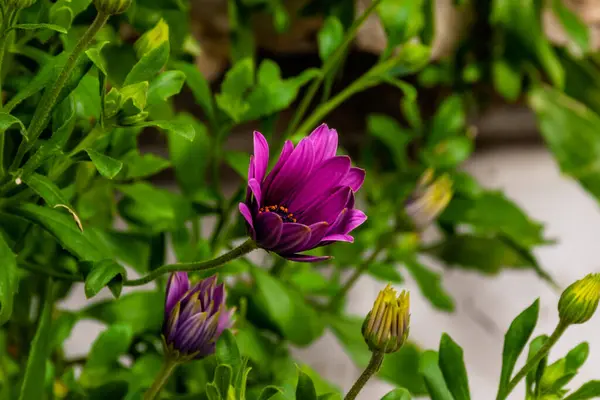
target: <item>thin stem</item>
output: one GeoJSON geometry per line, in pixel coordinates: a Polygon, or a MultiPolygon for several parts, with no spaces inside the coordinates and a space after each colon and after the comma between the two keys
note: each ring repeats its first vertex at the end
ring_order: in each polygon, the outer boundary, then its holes
{"type": "Polygon", "coordinates": [[[381,352],[373,352],[372,356],[367,367],[366,368],[354,384],[350,390],[345,397],[344,400],[354,400],[359,393],[367,382],[373,375],[377,373],[383,361],[385,353],[381,352]]]}
{"type": "Polygon", "coordinates": [[[349,45],[357,34],[359,29],[366,20],[370,14],[374,11],[381,0],[374,0],[371,4],[353,24],[350,28],[343,41],[340,45],[324,64],[322,68],[322,73],[317,77],[316,77],[304,96],[283,138],[284,139],[294,131],[304,116],[323,80],[336,65],[338,61],[344,54],[349,45]]]}
{"type": "Polygon", "coordinates": [[[89,26],[87,30],[81,37],[72,51],[63,68],[52,88],[46,90],[35,112],[27,131],[27,136],[28,140],[23,140],[20,145],[11,167],[11,171],[18,168],[25,154],[35,142],[47,124],[53,108],[64,86],[72,74],[76,66],[81,53],[87,48],[97,33],[106,23],[111,15],[99,11],[93,23],[89,26]]]}
{"type": "Polygon", "coordinates": [[[152,400],[156,398],[166,383],[173,372],[178,363],[174,358],[166,357],[164,362],[160,371],[156,377],[151,387],[144,395],[143,400],[152,400]]]}
{"type": "Polygon", "coordinates": [[[569,325],[560,320],[552,334],[538,351],[521,369],[510,381],[504,391],[498,393],[497,400],[504,400],[524,377],[547,355],[552,347],[565,332],[569,325]]]}
{"type": "Polygon", "coordinates": [[[334,307],[337,302],[341,300],[348,294],[349,290],[353,287],[356,282],[375,260],[384,248],[380,245],[378,245],[370,256],[360,264],[357,267],[354,272],[348,280],[342,287],[338,293],[333,297],[331,299],[327,307],[330,311],[334,307]]]}
{"type": "Polygon", "coordinates": [[[81,276],[65,273],[58,271],[54,271],[50,269],[44,268],[35,264],[29,263],[30,262],[18,261],[18,267],[33,273],[41,274],[52,277],[57,279],[71,281],[76,282],[83,281],[81,276]]]}
{"type": "Polygon", "coordinates": [[[196,271],[212,269],[216,268],[226,263],[242,256],[256,249],[257,245],[251,238],[244,242],[244,243],[228,252],[214,259],[206,261],[171,264],[162,266],[152,271],[147,275],[141,278],[132,280],[126,280],[124,283],[125,286],[139,286],[150,282],[162,275],[170,272],[179,271],[196,271]]]}

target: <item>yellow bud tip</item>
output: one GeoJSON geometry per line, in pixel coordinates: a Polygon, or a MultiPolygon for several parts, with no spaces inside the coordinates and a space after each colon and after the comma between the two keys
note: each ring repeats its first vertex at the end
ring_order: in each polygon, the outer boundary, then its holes
{"type": "Polygon", "coordinates": [[[408,336],[408,331],[410,315],[409,312],[409,292],[403,291],[399,294],[388,284],[378,295],[371,310],[364,321],[362,329],[363,336],[371,351],[382,351],[388,353],[397,351],[405,342],[408,336]]]}
{"type": "Polygon", "coordinates": [[[561,295],[558,305],[559,316],[562,322],[568,324],[580,324],[588,321],[594,314],[600,301],[600,273],[597,273],[588,275],[582,279],[575,282],[568,287],[561,295]]]}

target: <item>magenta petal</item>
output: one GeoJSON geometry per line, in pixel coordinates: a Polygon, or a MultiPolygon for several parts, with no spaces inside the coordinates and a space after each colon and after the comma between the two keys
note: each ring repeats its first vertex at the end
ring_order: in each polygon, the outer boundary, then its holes
{"type": "Polygon", "coordinates": [[[309,137],[313,142],[315,150],[315,166],[329,158],[334,157],[336,153],[338,145],[338,135],[336,129],[329,129],[326,124],[322,124],[313,131],[309,136],[309,137]]]}
{"type": "Polygon", "coordinates": [[[339,215],[345,207],[352,192],[349,187],[342,187],[337,190],[324,201],[314,205],[302,213],[302,222],[308,224],[312,224],[323,221],[333,224],[339,215]]]}
{"type": "Polygon", "coordinates": [[[358,168],[351,168],[347,175],[341,181],[338,185],[345,186],[349,186],[355,192],[359,190],[363,183],[365,178],[366,173],[365,170],[358,168]]]}
{"type": "Polygon", "coordinates": [[[331,259],[331,256],[315,256],[299,254],[293,254],[285,257],[287,259],[292,261],[301,262],[316,262],[331,259]]]}
{"type": "Polygon", "coordinates": [[[273,250],[279,254],[283,255],[300,251],[310,239],[311,231],[309,227],[303,224],[295,223],[284,223],[282,228],[281,237],[278,244],[273,250]]]}
{"type": "Polygon", "coordinates": [[[252,155],[251,154],[250,159],[248,171],[248,180],[249,180],[255,177],[255,169],[254,156],[252,155]]]}
{"type": "Polygon", "coordinates": [[[338,234],[331,234],[333,235],[328,235],[323,238],[323,242],[333,242],[337,241],[353,243],[354,242],[354,238],[350,235],[338,234]]]}
{"type": "Polygon", "coordinates": [[[260,132],[254,131],[254,177],[260,184],[263,180],[268,166],[269,158],[269,147],[267,142],[264,136],[260,132]]]}
{"type": "Polygon", "coordinates": [[[330,224],[326,222],[318,222],[320,223],[313,224],[309,226],[311,232],[311,236],[309,241],[307,242],[302,250],[296,250],[299,252],[311,249],[317,246],[326,235],[330,228],[330,224]]]}
{"type": "Polygon", "coordinates": [[[351,164],[350,158],[346,156],[336,156],[328,159],[315,169],[307,179],[305,185],[297,190],[288,206],[291,212],[296,213],[300,212],[309,208],[317,202],[320,203],[326,199],[326,195],[330,192],[333,187],[340,186],[339,183],[349,172],[351,164]]]}
{"type": "Polygon", "coordinates": [[[278,174],[281,170],[292,153],[294,149],[293,143],[288,139],[284,144],[280,156],[278,160],[271,171],[267,176],[264,181],[263,186],[264,192],[267,192],[273,181],[278,174]]]}
{"type": "Polygon", "coordinates": [[[271,205],[286,205],[288,197],[292,195],[297,186],[302,185],[311,172],[314,158],[314,151],[312,142],[305,138],[297,146],[289,157],[264,194],[264,204],[271,205]]]}
{"type": "Polygon", "coordinates": [[[261,188],[260,184],[257,179],[254,178],[249,180],[248,185],[256,201],[256,202],[259,206],[260,207],[262,203],[261,200],[262,197],[261,192],[261,188]]]}
{"type": "Polygon", "coordinates": [[[256,234],[256,241],[259,246],[266,249],[271,249],[277,245],[282,235],[282,230],[283,222],[280,216],[272,212],[267,212],[257,215],[255,226],[256,234]]]}
{"type": "Polygon", "coordinates": [[[344,228],[344,233],[348,233],[364,223],[367,219],[367,216],[361,210],[355,209],[351,209],[347,218],[346,224],[344,228]]]}
{"type": "Polygon", "coordinates": [[[173,272],[168,281],[166,289],[165,310],[165,314],[169,315],[176,303],[182,299],[184,295],[188,292],[190,285],[188,277],[187,272],[173,272]]]}

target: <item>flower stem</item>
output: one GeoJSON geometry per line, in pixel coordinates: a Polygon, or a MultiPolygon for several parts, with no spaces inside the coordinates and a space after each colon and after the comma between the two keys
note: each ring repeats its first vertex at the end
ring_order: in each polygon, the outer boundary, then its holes
{"type": "Polygon", "coordinates": [[[360,264],[357,267],[354,272],[348,280],[342,287],[338,293],[333,297],[331,299],[327,307],[328,311],[329,310],[333,309],[337,302],[343,300],[349,291],[364,272],[368,269],[372,262],[376,259],[383,249],[382,245],[378,245],[370,256],[360,264]]]}
{"type": "Polygon", "coordinates": [[[170,272],[179,271],[196,271],[212,269],[220,266],[226,263],[242,256],[256,249],[257,245],[251,238],[244,242],[244,243],[228,252],[214,259],[206,261],[198,262],[179,263],[166,265],[160,267],[152,271],[147,275],[141,278],[132,280],[126,280],[124,283],[125,286],[139,286],[150,282],[162,275],[170,272]]]}
{"type": "Polygon", "coordinates": [[[565,332],[569,325],[561,321],[560,321],[552,334],[534,356],[529,360],[527,362],[509,382],[507,386],[503,391],[499,392],[496,400],[504,400],[516,386],[549,352],[552,347],[565,332]]]}
{"type": "Polygon", "coordinates": [[[25,154],[35,142],[40,135],[47,124],[56,102],[64,86],[72,74],[74,69],[81,54],[90,44],[99,30],[104,26],[111,15],[99,11],[95,19],[78,41],[68,58],[60,74],[52,87],[46,90],[35,112],[31,122],[27,130],[27,136],[28,140],[23,140],[20,145],[10,170],[14,170],[18,168],[25,154]]]}
{"type": "Polygon", "coordinates": [[[284,139],[294,131],[304,116],[320,86],[325,77],[336,67],[338,61],[344,54],[350,44],[357,34],[360,28],[370,14],[374,11],[381,0],[373,0],[370,5],[363,13],[353,24],[344,38],[344,40],[331,56],[325,62],[322,68],[322,72],[313,82],[304,96],[283,138],[284,139]]]}
{"type": "Polygon", "coordinates": [[[345,397],[344,400],[354,400],[369,379],[376,373],[377,373],[383,361],[385,353],[381,352],[373,352],[372,356],[367,367],[366,368],[354,384],[350,390],[345,397]]]}
{"type": "Polygon", "coordinates": [[[166,357],[161,369],[155,379],[151,387],[144,395],[143,400],[152,400],[156,398],[178,364],[176,360],[170,357],[166,357]]]}

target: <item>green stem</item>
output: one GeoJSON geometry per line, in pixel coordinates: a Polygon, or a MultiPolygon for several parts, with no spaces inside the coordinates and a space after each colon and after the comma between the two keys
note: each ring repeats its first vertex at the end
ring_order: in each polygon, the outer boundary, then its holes
{"type": "Polygon", "coordinates": [[[354,384],[350,390],[345,397],[344,400],[354,400],[359,393],[367,382],[373,375],[377,373],[383,361],[385,353],[381,352],[373,352],[372,356],[367,367],[366,368],[354,384]]]}
{"type": "Polygon", "coordinates": [[[348,280],[342,287],[338,293],[333,297],[331,299],[327,307],[328,311],[329,310],[333,309],[335,305],[345,297],[356,282],[375,260],[384,248],[380,245],[378,245],[370,256],[360,264],[357,267],[354,272],[348,280]]]}
{"type": "Polygon", "coordinates": [[[313,82],[304,96],[283,138],[284,139],[294,132],[296,128],[304,116],[320,86],[325,77],[334,69],[338,61],[344,54],[350,44],[357,34],[359,29],[369,16],[376,8],[381,1],[382,0],[374,0],[371,4],[353,24],[350,28],[343,41],[331,56],[327,59],[322,68],[322,72],[313,82]]]}
{"type": "Polygon", "coordinates": [[[206,261],[198,262],[181,263],[166,265],[160,267],[152,271],[147,275],[141,278],[132,280],[126,280],[124,283],[125,286],[139,286],[150,282],[162,275],[170,272],[181,271],[196,271],[212,269],[220,266],[230,261],[240,257],[256,249],[257,245],[251,238],[244,242],[244,243],[228,252],[214,259],[206,261]]]}
{"type": "Polygon", "coordinates": [[[552,334],[534,356],[530,359],[527,362],[515,376],[510,381],[504,390],[498,393],[497,400],[504,400],[524,377],[548,354],[550,350],[567,329],[569,325],[561,321],[560,321],[552,334]]]}
{"type": "Polygon", "coordinates": [[[174,358],[166,357],[161,369],[155,379],[151,387],[144,395],[143,400],[152,400],[156,398],[159,394],[161,390],[166,383],[173,372],[178,363],[174,358]]]}
{"type": "Polygon", "coordinates": [[[81,37],[72,51],[63,68],[52,88],[46,90],[35,112],[27,131],[27,136],[28,140],[23,140],[19,147],[15,158],[10,169],[14,170],[18,168],[25,154],[35,142],[47,124],[56,102],[65,84],[72,74],[77,64],[77,62],[81,54],[90,44],[99,30],[104,26],[111,15],[99,11],[94,20],[87,30],[81,37]]]}

